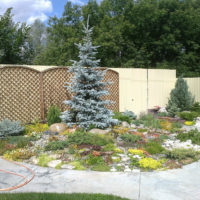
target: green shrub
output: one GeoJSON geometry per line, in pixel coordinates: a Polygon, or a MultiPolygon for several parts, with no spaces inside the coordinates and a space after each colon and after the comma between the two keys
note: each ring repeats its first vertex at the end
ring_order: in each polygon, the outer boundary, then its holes
{"type": "Polygon", "coordinates": [[[200,115],[196,112],[181,112],[177,114],[179,115],[178,116],[183,119],[188,121],[192,121],[200,115]]]}
{"type": "Polygon", "coordinates": [[[196,102],[192,105],[191,110],[191,111],[196,112],[200,114],[200,102],[196,102]]]}
{"type": "Polygon", "coordinates": [[[161,153],[165,150],[161,145],[160,143],[155,141],[151,141],[151,142],[146,143],[144,148],[148,153],[153,154],[157,154],[161,153]]]}
{"type": "Polygon", "coordinates": [[[52,107],[51,105],[48,111],[47,118],[48,124],[49,126],[55,123],[57,123],[61,122],[61,121],[60,117],[61,113],[60,109],[56,106],[52,105],[52,107]]]}
{"type": "Polygon", "coordinates": [[[131,121],[131,117],[127,116],[129,115],[124,115],[123,113],[119,112],[114,112],[113,120],[114,119],[116,119],[120,121],[125,121],[129,123],[130,125],[131,121]]]}
{"type": "Polygon", "coordinates": [[[142,115],[140,118],[141,122],[143,123],[145,127],[150,127],[158,129],[161,128],[160,121],[161,120],[156,119],[152,114],[148,114],[146,115],[142,115]]]}
{"type": "Polygon", "coordinates": [[[6,119],[1,122],[0,123],[0,137],[4,137],[18,135],[24,131],[24,127],[20,125],[20,122],[15,122],[15,121],[13,122],[7,119],[6,119]]]}
{"type": "Polygon", "coordinates": [[[175,137],[181,141],[185,141],[190,139],[194,145],[195,144],[200,145],[200,132],[196,129],[194,130],[192,130],[186,133],[180,133],[175,137]]]}
{"type": "Polygon", "coordinates": [[[127,111],[123,112],[124,117],[125,116],[127,116],[132,120],[134,120],[138,117],[131,111],[125,110],[127,111]]]}
{"type": "Polygon", "coordinates": [[[103,147],[102,151],[114,151],[116,147],[113,143],[109,144],[108,144],[103,147]]]}
{"type": "Polygon", "coordinates": [[[98,135],[90,133],[89,133],[82,131],[77,131],[73,134],[69,135],[68,140],[67,140],[69,144],[75,144],[79,145],[84,144],[94,145],[103,146],[110,143],[113,143],[113,139],[109,136],[105,135],[98,135]]]}
{"type": "Polygon", "coordinates": [[[191,107],[194,101],[194,99],[189,91],[187,83],[182,77],[179,77],[176,82],[175,87],[171,92],[170,94],[170,98],[166,107],[166,108],[168,112],[171,116],[175,116],[176,112],[178,112],[186,110],[190,110],[191,107]]]}
{"type": "Polygon", "coordinates": [[[157,115],[159,117],[167,117],[168,115],[168,113],[164,112],[158,112],[157,115]]]}
{"type": "Polygon", "coordinates": [[[45,145],[45,149],[46,151],[55,150],[61,150],[67,147],[68,147],[68,142],[64,141],[51,141],[53,142],[49,142],[47,145],[46,147],[45,145]]]}
{"type": "Polygon", "coordinates": [[[135,143],[141,140],[141,137],[137,135],[129,134],[124,134],[119,137],[124,141],[128,143],[135,143]]]}
{"type": "Polygon", "coordinates": [[[190,158],[195,159],[197,158],[198,153],[193,150],[194,149],[188,149],[180,148],[178,149],[174,149],[170,151],[166,151],[165,153],[167,157],[167,158],[179,160],[190,158]]]}
{"type": "Polygon", "coordinates": [[[91,154],[87,157],[86,162],[86,164],[90,166],[93,165],[100,165],[105,163],[102,157],[100,156],[94,156],[91,154]]]}
{"type": "Polygon", "coordinates": [[[31,137],[17,136],[13,136],[8,138],[8,143],[11,144],[15,145],[17,149],[18,148],[22,148],[26,146],[31,142],[33,138],[31,137]]]}

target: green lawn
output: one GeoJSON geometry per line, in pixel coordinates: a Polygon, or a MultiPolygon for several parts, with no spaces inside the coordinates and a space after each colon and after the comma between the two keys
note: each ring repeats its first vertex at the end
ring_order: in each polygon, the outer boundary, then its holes
{"type": "Polygon", "coordinates": [[[129,200],[125,198],[122,198],[110,195],[96,194],[64,194],[46,193],[17,193],[15,194],[0,194],[0,200],[129,200]]]}

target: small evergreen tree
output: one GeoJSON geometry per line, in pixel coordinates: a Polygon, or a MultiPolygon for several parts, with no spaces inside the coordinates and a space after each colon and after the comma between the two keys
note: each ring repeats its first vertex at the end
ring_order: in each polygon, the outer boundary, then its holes
{"type": "Polygon", "coordinates": [[[102,81],[107,70],[101,71],[97,69],[99,64],[100,60],[96,60],[95,56],[97,52],[97,46],[93,46],[91,40],[92,28],[89,28],[89,19],[88,17],[87,26],[82,26],[84,27],[83,32],[85,33],[85,37],[83,39],[83,44],[78,44],[79,54],[79,62],[73,61],[73,65],[69,71],[74,73],[74,77],[72,78],[71,83],[67,83],[66,88],[71,91],[73,95],[72,99],[63,102],[70,107],[69,111],[62,112],[61,119],[70,126],[76,125],[79,127],[87,129],[92,125],[99,128],[106,128],[118,121],[112,118],[112,111],[108,110],[105,106],[111,103],[109,100],[102,100],[102,96],[109,94],[105,87],[110,83],[102,81]]]}
{"type": "Polygon", "coordinates": [[[191,93],[189,92],[187,82],[181,77],[180,76],[176,82],[175,87],[171,92],[170,94],[170,98],[169,100],[166,108],[169,113],[171,116],[175,116],[176,112],[189,110],[194,102],[194,98],[193,98],[191,93]]]}

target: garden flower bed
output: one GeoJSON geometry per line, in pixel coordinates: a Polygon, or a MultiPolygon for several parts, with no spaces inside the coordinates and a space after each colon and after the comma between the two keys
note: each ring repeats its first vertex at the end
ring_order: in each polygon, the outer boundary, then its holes
{"type": "Polygon", "coordinates": [[[0,142],[0,155],[7,159],[17,161],[29,163],[45,167],[52,167],[58,169],[91,170],[98,171],[109,171],[114,172],[116,171],[131,172],[138,169],[146,171],[161,170],[179,168],[183,165],[191,163],[200,159],[200,132],[197,130],[186,131],[180,122],[169,122],[169,120],[158,119],[152,115],[144,115],[136,120],[132,119],[127,121],[123,121],[117,126],[105,130],[93,129],[85,131],[77,128],[68,128],[64,131],[59,133],[49,131],[48,125],[37,123],[25,126],[24,134],[20,136],[12,136],[4,138],[0,142]]]}

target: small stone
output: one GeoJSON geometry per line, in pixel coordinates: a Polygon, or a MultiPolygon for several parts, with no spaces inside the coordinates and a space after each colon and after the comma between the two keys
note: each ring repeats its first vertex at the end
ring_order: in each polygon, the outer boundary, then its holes
{"type": "Polygon", "coordinates": [[[130,126],[128,122],[124,121],[121,123],[122,128],[123,127],[131,128],[130,127],[130,126]]]}
{"type": "Polygon", "coordinates": [[[75,168],[75,167],[69,164],[65,164],[60,167],[63,169],[67,169],[71,170],[75,168]]]}
{"type": "Polygon", "coordinates": [[[106,134],[110,132],[110,129],[106,129],[106,130],[94,128],[95,129],[91,129],[89,132],[93,134],[99,134],[103,135],[106,134]]]}
{"type": "Polygon", "coordinates": [[[50,167],[54,168],[63,161],[60,160],[53,160],[51,161],[47,164],[49,168],[50,167]]]}
{"type": "Polygon", "coordinates": [[[30,162],[36,165],[38,164],[38,158],[37,160],[36,156],[32,156],[30,159],[30,162]]]}
{"type": "Polygon", "coordinates": [[[135,124],[131,124],[131,126],[130,127],[134,129],[136,128],[136,125],[135,124]]]}
{"type": "Polygon", "coordinates": [[[54,123],[56,124],[52,124],[49,129],[50,132],[53,133],[61,133],[68,129],[68,126],[64,123],[54,123]]]}
{"type": "Polygon", "coordinates": [[[114,167],[109,170],[112,172],[116,172],[117,171],[116,168],[114,168],[114,167]]]}
{"type": "Polygon", "coordinates": [[[125,166],[125,168],[124,172],[131,172],[132,170],[127,166],[125,166]]]}

